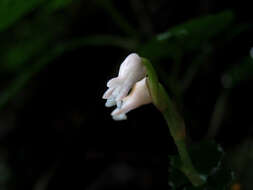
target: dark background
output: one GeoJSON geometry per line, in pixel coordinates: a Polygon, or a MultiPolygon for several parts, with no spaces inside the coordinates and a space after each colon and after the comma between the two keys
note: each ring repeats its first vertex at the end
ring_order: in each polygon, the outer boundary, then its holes
{"type": "Polygon", "coordinates": [[[32,0],[0,0],[0,153],[0,190],[19,189],[33,190],[60,189],[168,189],[168,155],[175,155],[177,151],[162,115],[153,105],[148,105],[129,112],[127,121],[117,122],[112,120],[110,114],[112,110],[104,107],[105,102],[102,98],[108,80],[116,76],[120,64],[129,53],[136,52],[152,60],[162,82],[173,99],[178,105],[185,120],[190,143],[196,143],[205,139],[215,140],[226,151],[225,166],[235,171],[236,180],[234,181],[241,189],[252,190],[253,153],[252,96],[253,62],[249,55],[253,43],[252,30],[252,11],[250,5],[243,1],[227,2],[204,0],[198,1],[132,0],[128,1],[112,0],[77,1],[65,0],[38,1],[32,0]],[[199,33],[188,38],[194,43],[190,49],[185,48],[181,54],[175,58],[175,49],[184,47],[187,41],[167,41],[176,45],[172,47],[154,42],[156,35],[162,33],[193,19],[213,14],[218,14],[226,10],[232,11],[234,16],[232,22],[228,24],[218,19],[219,23],[207,23],[205,27],[200,24],[193,26],[199,33]],[[203,40],[205,34],[212,30],[216,30],[215,25],[225,26],[209,38],[203,40]]]}

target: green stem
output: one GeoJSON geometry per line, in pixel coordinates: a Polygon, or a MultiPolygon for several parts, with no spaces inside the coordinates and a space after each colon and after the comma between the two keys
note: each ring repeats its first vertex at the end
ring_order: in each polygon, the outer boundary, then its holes
{"type": "Polygon", "coordinates": [[[164,88],[159,82],[157,75],[151,63],[146,59],[142,57],[142,62],[144,66],[145,66],[147,70],[147,74],[148,78],[147,83],[153,102],[153,103],[160,111],[163,115],[167,123],[168,127],[177,147],[182,163],[181,170],[188,178],[194,186],[200,186],[205,183],[205,178],[197,172],[195,168],[192,163],[190,156],[187,150],[186,143],[186,134],[184,121],[164,88]]]}
{"type": "Polygon", "coordinates": [[[167,123],[168,127],[177,147],[182,163],[181,171],[185,174],[194,186],[199,186],[205,183],[205,179],[204,176],[200,175],[196,170],[192,163],[190,156],[187,150],[186,141],[185,125],[182,119],[178,120],[179,118],[176,111],[171,111],[168,109],[163,112],[163,115],[167,123]]]}

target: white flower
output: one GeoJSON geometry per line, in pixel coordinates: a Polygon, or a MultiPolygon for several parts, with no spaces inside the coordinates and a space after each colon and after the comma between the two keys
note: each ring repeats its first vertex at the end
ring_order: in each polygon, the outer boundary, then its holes
{"type": "Polygon", "coordinates": [[[143,105],[148,104],[152,102],[152,99],[149,93],[146,82],[146,76],[145,78],[135,84],[132,90],[129,95],[122,100],[122,104],[121,106],[116,108],[111,114],[112,115],[114,119],[119,119],[124,116],[124,115],[130,111],[139,107],[143,105]]]}
{"type": "Polygon", "coordinates": [[[136,82],[140,80],[145,77],[146,73],[146,71],[145,67],[144,67],[141,62],[141,58],[137,55],[138,54],[132,53],[124,60],[120,67],[118,77],[111,79],[107,84],[108,89],[104,94],[102,98],[107,99],[106,106],[106,107],[110,107],[116,105],[118,101],[119,102],[125,97],[127,96],[130,90],[136,82]]]}
{"type": "Polygon", "coordinates": [[[145,77],[146,73],[146,69],[142,62],[141,58],[136,54],[132,53],[124,60],[120,67],[118,77],[112,79],[108,81],[107,86],[109,89],[104,93],[103,98],[107,100],[105,106],[110,107],[116,105],[118,106],[111,114],[114,120],[123,120],[127,119],[126,113],[142,105],[147,104],[152,102],[148,89],[146,85],[146,79],[145,77]],[[131,89],[133,90],[128,94],[131,89]]]}

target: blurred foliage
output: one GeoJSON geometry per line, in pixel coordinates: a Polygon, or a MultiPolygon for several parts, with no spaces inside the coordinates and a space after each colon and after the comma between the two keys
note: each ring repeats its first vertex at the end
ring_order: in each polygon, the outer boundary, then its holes
{"type": "Polygon", "coordinates": [[[112,0],[96,0],[97,4],[105,10],[111,17],[116,24],[121,28],[123,32],[133,37],[136,36],[137,32],[129,23],[121,14],[114,5],[112,0]]]}
{"type": "MultiPolygon", "coordinates": [[[[0,0],[0,7],[0,89],[0,110],[4,109],[9,103],[15,99],[17,94],[22,92],[27,84],[41,71],[49,64],[66,53],[85,47],[117,47],[126,52],[133,51],[139,52],[141,56],[146,57],[152,61],[160,79],[175,97],[176,100],[181,100],[201,71],[201,76],[210,74],[208,69],[215,65],[209,58],[217,53],[220,47],[230,46],[232,41],[252,29],[252,23],[236,22],[236,14],[232,11],[223,11],[219,13],[195,18],[171,27],[164,32],[159,31],[151,38],[145,39],[137,28],[117,7],[115,1],[109,0],[97,0],[91,3],[97,11],[109,17],[117,34],[98,30],[85,33],[78,35],[72,34],[72,26],[74,21],[80,19],[76,13],[83,1],[63,0],[0,0]],[[181,67],[186,58],[187,62],[186,67],[181,67]]],[[[231,172],[222,164],[224,152],[214,143],[200,143],[190,148],[194,164],[207,180],[208,184],[199,189],[221,190],[226,189],[233,179],[231,172]]],[[[244,82],[252,81],[253,71],[253,58],[244,56],[236,57],[236,63],[226,64],[218,76],[224,88],[229,89],[235,88],[244,82]]],[[[170,169],[169,184],[174,189],[194,189],[179,169],[180,161],[178,157],[170,157],[170,169]]],[[[6,158],[0,148],[0,188],[4,189],[6,178],[10,178],[10,172],[6,165],[6,158]]],[[[225,58],[233,61],[234,54],[227,53],[225,58]]],[[[241,180],[246,183],[251,180],[241,180]]],[[[238,155],[243,154],[238,150],[238,155]]]]}
{"type": "Polygon", "coordinates": [[[181,56],[188,51],[199,50],[206,45],[205,44],[209,42],[226,29],[231,25],[234,19],[234,14],[230,11],[226,11],[221,13],[191,20],[182,24],[173,27],[166,32],[159,34],[152,40],[146,44],[144,46],[140,51],[143,55],[147,55],[153,59],[157,58],[161,59],[169,56],[173,58],[178,59],[178,58],[174,56],[181,56]],[[150,51],[152,53],[150,56],[150,51]]]}
{"type": "Polygon", "coordinates": [[[63,8],[64,8],[72,3],[73,0],[52,0],[54,1],[49,1],[47,5],[44,8],[45,12],[50,13],[54,13],[52,12],[57,11],[63,8]]]}
{"type": "Polygon", "coordinates": [[[9,27],[16,22],[22,17],[25,15],[29,12],[39,7],[43,2],[42,0],[31,0],[27,1],[21,0],[3,0],[1,1],[0,2],[0,32],[1,32],[9,27]]]}
{"type": "MultiPolygon", "coordinates": [[[[170,56],[174,58],[174,60],[179,60],[183,53],[183,49],[188,48],[190,49],[203,47],[203,43],[207,43],[210,38],[213,38],[231,24],[234,16],[232,12],[226,10],[226,12],[193,20],[175,27],[164,33],[160,34],[154,39],[149,42],[142,45],[137,45],[139,41],[131,42],[131,40],[113,36],[95,36],[86,37],[86,40],[80,39],[74,39],[76,43],[71,43],[71,38],[69,43],[72,48],[88,45],[113,45],[126,48],[139,51],[141,55],[148,57],[152,60],[158,61],[157,58],[161,59],[170,56]],[[206,33],[206,27],[213,29],[206,33]],[[136,48],[137,46],[141,46],[141,48],[136,48]]],[[[49,54],[48,48],[52,46],[52,51],[59,49],[59,45],[63,49],[72,49],[65,47],[68,42],[64,44],[57,44],[57,39],[61,38],[62,27],[66,27],[66,23],[63,25],[61,17],[49,16],[53,9],[57,10],[69,4],[71,1],[52,1],[42,8],[50,11],[48,12],[42,11],[44,18],[39,14],[34,18],[32,23],[23,23],[22,28],[23,32],[18,34],[19,40],[15,39],[12,43],[8,43],[7,47],[1,52],[2,56],[0,58],[2,71],[19,71],[23,69],[25,64],[29,63],[32,59],[42,59],[49,54]],[[58,22],[57,30],[51,25],[58,22]],[[56,20],[53,22],[46,22],[50,19],[56,20]],[[46,29],[44,33],[40,32],[46,29]],[[50,28],[54,28],[51,32],[50,28]]],[[[25,82],[14,82],[6,93],[7,95],[0,96],[0,105],[4,105],[9,99],[8,97],[18,91],[12,89],[21,89],[25,82]]],[[[107,5],[104,7],[108,7],[114,6],[108,1],[99,2],[107,5]]],[[[122,19],[117,19],[116,23],[123,23],[122,19]]],[[[33,11],[28,9],[27,8],[26,12],[33,11]]],[[[23,81],[18,78],[17,81],[23,81]]]]}
{"type": "Polygon", "coordinates": [[[219,190],[228,189],[234,179],[232,171],[230,171],[224,167],[223,159],[224,157],[224,152],[220,146],[213,142],[207,141],[205,142],[201,142],[190,147],[189,150],[194,164],[198,172],[200,172],[205,179],[208,180],[206,184],[200,187],[193,187],[186,178],[181,171],[181,162],[179,156],[169,156],[170,160],[170,166],[171,164],[169,179],[169,185],[174,189],[182,188],[186,189],[215,190],[219,190]]]}
{"type": "Polygon", "coordinates": [[[226,161],[227,162],[234,168],[236,174],[241,174],[241,175],[237,177],[240,178],[236,180],[243,185],[243,189],[251,189],[253,188],[253,184],[248,182],[253,179],[252,178],[251,175],[248,175],[253,171],[251,171],[253,163],[252,162],[253,154],[251,150],[252,150],[252,146],[253,144],[252,139],[246,138],[243,142],[236,146],[234,150],[230,149],[232,150],[228,151],[226,161]]]}
{"type": "Polygon", "coordinates": [[[11,29],[10,34],[3,32],[0,38],[1,38],[4,43],[2,47],[1,56],[1,67],[6,71],[16,71],[21,69],[30,61],[37,56],[41,55],[50,45],[55,43],[62,35],[63,28],[66,27],[66,23],[62,22],[64,18],[58,15],[52,15],[53,12],[63,8],[68,5],[72,1],[47,1],[39,4],[37,3],[41,1],[12,1],[0,1],[5,2],[7,7],[2,7],[8,16],[1,17],[7,23],[3,29],[10,27],[14,22],[7,20],[12,18],[8,15],[14,16],[14,14],[10,14],[13,8],[16,12],[15,21],[17,21],[25,16],[33,13],[36,6],[33,4],[38,4],[37,11],[34,15],[30,21],[22,20],[18,23],[11,29]],[[18,14],[18,11],[22,12],[22,14],[18,14]],[[52,22],[48,22],[49,19],[52,22]],[[43,4],[40,6],[38,5],[43,4]]]}
{"type": "Polygon", "coordinates": [[[248,56],[249,57],[244,58],[239,64],[235,65],[232,67],[223,75],[222,82],[225,88],[232,88],[240,84],[241,82],[251,80],[253,79],[253,58],[248,56]]]}
{"type": "Polygon", "coordinates": [[[0,154],[1,152],[0,157],[0,187],[1,189],[5,189],[6,186],[9,182],[11,175],[11,171],[9,167],[8,166],[7,161],[8,155],[7,151],[0,146],[0,154]]]}

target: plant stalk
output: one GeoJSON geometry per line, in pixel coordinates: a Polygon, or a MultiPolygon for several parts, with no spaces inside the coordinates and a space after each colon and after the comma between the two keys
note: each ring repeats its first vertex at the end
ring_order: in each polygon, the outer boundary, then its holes
{"type": "Polygon", "coordinates": [[[182,163],[181,171],[185,174],[194,186],[200,186],[204,184],[205,182],[205,177],[198,173],[193,164],[189,154],[187,150],[186,141],[186,135],[184,121],[178,117],[175,113],[177,113],[175,110],[173,114],[172,111],[166,110],[162,113],[167,123],[168,127],[177,147],[179,155],[181,159],[182,163]]]}
{"type": "Polygon", "coordinates": [[[193,165],[189,154],[187,150],[186,141],[186,134],[184,120],[179,113],[176,108],[163,86],[159,82],[158,77],[150,61],[145,58],[142,58],[142,62],[146,68],[148,77],[147,84],[153,103],[157,108],[163,115],[167,123],[168,127],[177,147],[182,163],[181,171],[187,176],[191,183],[195,186],[202,186],[205,182],[205,177],[199,174],[193,165]]]}

